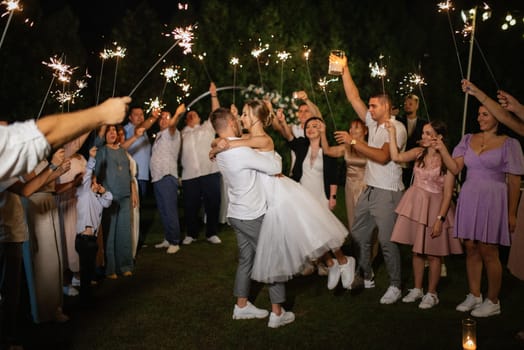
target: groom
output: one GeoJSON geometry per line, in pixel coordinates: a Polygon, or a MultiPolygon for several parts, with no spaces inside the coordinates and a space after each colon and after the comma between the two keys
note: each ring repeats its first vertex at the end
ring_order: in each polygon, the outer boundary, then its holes
{"type": "MultiPolygon", "coordinates": [[[[251,148],[245,147],[238,147],[217,154],[216,158],[218,167],[227,186],[229,202],[227,217],[236,234],[239,251],[239,262],[235,279],[234,294],[237,298],[233,314],[233,319],[241,319],[264,318],[268,315],[268,311],[256,307],[248,301],[251,281],[250,277],[256,252],[257,243],[263,218],[267,208],[265,193],[260,182],[258,172],[263,172],[271,175],[281,173],[281,161],[263,156],[251,148]]],[[[295,317],[293,313],[283,309],[281,305],[285,300],[285,287],[283,283],[269,284],[269,294],[272,305],[272,310],[267,327],[275,328],[285,325],[294,321],[295,317]]],[[[241,137],[241,129],[238,119],[233,116],[229,109],[223,108],[217,108],[210,116],[212,124],[219,137],[233,139],[241,137]]]]}

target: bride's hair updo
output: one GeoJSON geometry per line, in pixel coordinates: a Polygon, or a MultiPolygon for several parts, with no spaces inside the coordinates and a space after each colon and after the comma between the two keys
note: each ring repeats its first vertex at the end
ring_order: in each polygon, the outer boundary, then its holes
{"type": "Polygon", "coordinates": [[[251,100],[246,102],[246,105],[251,109],[253,113],[260,121],[264,127],[270,126],[272,123],[272,114],[271,116],[269,110],[264,102],[260,100],[251,100]]]}

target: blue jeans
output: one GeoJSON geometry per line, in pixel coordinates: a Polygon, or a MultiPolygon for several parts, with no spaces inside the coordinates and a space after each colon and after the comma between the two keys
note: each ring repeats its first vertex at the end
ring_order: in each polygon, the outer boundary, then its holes
{"type": "Polygon", "coordinates": [[[178,245],[180,242],[180,230],[178,210],[177,192],[178,190],[178,182],[177,178],[171,175],[168,175],[153,183],[154,192],[157,204],[164,230],[165,239],[172,245],[178,245]]]}

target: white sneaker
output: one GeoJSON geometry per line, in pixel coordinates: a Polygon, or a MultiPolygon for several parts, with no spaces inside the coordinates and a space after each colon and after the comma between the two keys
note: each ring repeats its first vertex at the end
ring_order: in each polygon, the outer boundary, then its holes
{"type": "Polygon", "coordinates": [[[438,296],[435,294],[427,292],[423,297],[422,300],[418,306],[421,309],[429,309],[438,304],[439,302],[438,296]]]}
{"type": "Polygon", "coordinates": [[[155,245],[154,247],[158,249],[159,248],[167,248],[171,245],[170,244],[167,240],[164,240],[160,243],[155,245]]]}
{"type": "Polygon", "coordinates": [[[392,304],[396,302],[400,299],[401,295],[401,292],[399,288],[395,286],[390,286],[380,300],[381,305],[382,304],[392,304]]]}
{"type": "Polygon", "coordinates": [[[486,298],[482,304],[471,311],[471,315],[475,317],[487,317],[497,315],[501,313],[500,302],[499,300],[495,305],[490,299],[486,298]]]}
{"type": "Polygon", "coordinates": [[[347,263],[345,264],[339,265],[341,277],[342,284],[345,289],[350,289],[355,277],[355,264],[356,266],[355,259],[352,257],[346,257],[347,261],[347,263]]]}
{"type": "Polygon", "coordinates": [[[180,249],[179,245],[175,245],[169,244],[169,245],[166,251],[167,254],[173,254],[177,253],[180,249]]]}
{"type": "Polygon", "coordinates": [[[364,279],[364,288],[366,289],[370,289],[375,287],[374,274],[373,270],[371,270],[371,275],[369,279],[364,279]]]}
{"type": "Polygon", "coordinates": [[[440,276],[443,277],[447,277],[447,268],[445,264],[443,262],[441,265],[441,271],[440,276]]]}
{"type": "Polygon", "coordinates": [[[267,317],[269,313],[267,310],[261,309],[260,309],[256,307],[248,301],[246,306],[242,308],[235,304],[234,309],[233,315],[233,319],[237,320],[242,319],[248,319],[259,318],[259,319],[267,317]]]}
{"type": "Polygon", "coordinates": [[[333,265],[329,267],[328,268],[328,279],[327,288],[330,290],[334,289],[338,284],[341,275],[341,271],[338,263],[336,259],[332,259],[333,263],[333,265]]]}
{"type": "Polygon", "coordinates": [[[402,302],[407,303],[412,303],[418,300],[419,299],[423,298],[424,294],[423,295],[423,290],[418,288],[412,288],[414,289],[409,289],[409,293],[405,296],[402,298],[402,302]]]}
{"type": "Polygon", "coordinates": [[[462,312],[468,312],[478,307],[482,304],[483,298],[482,300],[482,295],[479,297],[475,297],[473,294],[469,293],[466,297],[466,299],[456,307],[456,310],[462,312]]]}
{"type": "Polygon", "coordinates": [[[190,236],[186,236],[182,242],[183,245],[189,245],[193,242],[197,240],[195,239],[194,238],[190,236]]]}
{"type": "Polygon", "coordinates": [[[73,276],[72,278],[71,285],[74,287],[80,287],[81,284],[80,279],[77,278],[73,276]]]}
{"type": "Polygon", "coordinates": [[[64,285],[63,290],[64,295],[69,296],[75,296],[79,295],[79,291],[75,288],[71,286],[65,286],[64,285]]]}
{"type": "Polygon", "coordinates": [[[277,328],[293,322],[295,320],[295,316],[293,312],[287,311],[285,311],[282,307],[281,314],[277,316],[277,315],[272,312],[271,312],[268,324],[269,329],[270,328],[277,328]]]}
{"type": "Polygon", "coordinates": [[[209,237],[208,236],[207,241],[213,244],[218,244],[222,243],[222,242],[218,236],[216,235],[214,235],[209,237]]]}

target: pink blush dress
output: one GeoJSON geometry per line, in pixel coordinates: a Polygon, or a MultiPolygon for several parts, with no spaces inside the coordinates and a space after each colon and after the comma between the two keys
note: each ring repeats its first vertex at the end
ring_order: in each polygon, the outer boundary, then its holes
{"type": "Polygon", "coordinates": [[[396,209],[398,216],[392,234],[391,241],[414,246],[412,252],[436,256],[446,256],[452,254],[459,254],[463,252],[460,241],[453,237],[453,227],[455,220],[455,206],[451,204],[442,227],[442,232],[438,237],[432,238],[433,226],[439,214],[443,193],[444,179],[445,175],[440,174],[440,161],[435,164],[426,164],[425,168],[414,166],[414,183],[404,194],[396,209]]]}

